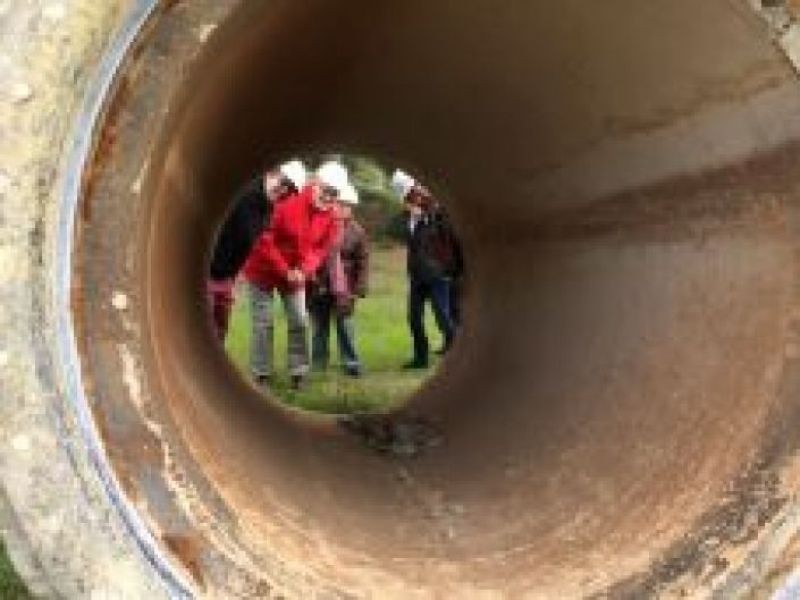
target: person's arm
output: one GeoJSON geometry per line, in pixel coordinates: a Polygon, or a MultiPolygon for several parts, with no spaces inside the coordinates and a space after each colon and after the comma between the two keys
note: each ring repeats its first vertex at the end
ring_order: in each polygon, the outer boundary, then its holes
{"type": "Polygon", "coordinates": [[[265,197],[250,191],[241,197],[229,218],[234,228],[232,235],[235,240],[234,245],[234,250],[231,256],[232,263],[236,272],[240,271],[245,264],[249,256],[254,252],[260,238],[264,232],[269,208],[265,197]]]}
{"type": "Polygon", "coordinates": [[[445,243],[445,251],[444,255],[447,261],[447,270],[449,275],[455,279],[460,278],[463,274],[464,270],[463,251],[461,243],[451,222],[446,214],[441,214],[441,226],[445,243]]]}
{"type": "Polygon", "coordinates": [[[456,277],[460,269],[458,263],[459,259],[458,254],[460,247],[455,236],[455,232],[444,214],[439,213],[435,215],[432,225],[432,256],[439,264],[445,275],[449,277],[456,277]]]}
{"type": "Polygon", "coordinates": [[[355,272],[355,282],[354,291],[356,295],[362,298],[366,296],[368,291],[369,271],[369,249],[368,238],[365,230],[360,228],[358,240],[354,254],[355,272]]]}

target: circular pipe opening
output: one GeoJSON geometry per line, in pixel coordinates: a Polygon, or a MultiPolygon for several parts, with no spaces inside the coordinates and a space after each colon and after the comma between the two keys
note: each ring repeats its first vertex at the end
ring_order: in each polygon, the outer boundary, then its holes
{"type": "Polygon", "coordinates": [[[703,535],[720,535],[718,510],[777,434],[771,425],[793,408],[781,388],[788,370],[787,340],[795,310],[795,236],[789,190],[795,185],[789,114],[800,105],[793,74],[749,19],[722,0],[690,9],[682,5],[591,9],[575,2],[492,8],[491,19],[477,4],[378,6],[367,2],[241,3],[198,56],[152,152],[136,247],[134,277],[140,286],[147,381],[156,404],[167,407],[188,461],[222,508],[228,533],[248,548],[252,572],[304,572],[316,587],[387,596],[487,594],[561,596],[649,589],[708,558],[695,550],[703,535]],[[425,174],[452,199],[451,210],[469,254],[472,291],[466,317],[470,324],[441,374],[410,401],[404,413],[435,428],[439,443],[410,460],[377,454],[337,425],[267,405],[233,370],[209,330],[203,301],[204,257],[238,182],[265,162],[335,144],[425,174]]]}
{"type": "Polygon", "coordinates": [[[465,285],[465,262],[458,235],[443,202],[418,178],[380,164],[368,157],[324,153],[263,168],[243,185],[239,185],[215,233],[207,274],[207,309],[210,324],[234,365],[268,400],[279,401],[297,408],[336,415],[384,412],[398,409],[434,374],[457,337],[465,285]],[[271,253],[277,251],[290,260],[296,248],[297,216],[288,219],[286,209],[306,193],[318,166],[332,161],[345,167],[350,185],[350,195],[315,213],[314,242],[303,247],[309,256],[325,245],[324,255],[300,288],[290,285],[276,269],[271,253]],[[300,313],[293,301],[300,290],[303,294],[300,313]],[[422,224],[412,239],[409,234],[412,224],[422,224]]]}

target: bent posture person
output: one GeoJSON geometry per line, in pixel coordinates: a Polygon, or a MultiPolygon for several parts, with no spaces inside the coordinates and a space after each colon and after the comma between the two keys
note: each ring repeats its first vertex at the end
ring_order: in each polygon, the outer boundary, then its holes
{"type": "Polygon", "coordinates": [[[224,342],[227,333],[231,310],[234,300],[233,294],[235,278],[245,263],[256,241],[270,220],[274,205],[302,185],[305,169],[299,161],[289,161],[276,170],[267,171],[260,177],[254,178],[239,193],[234,201],[234,205],[220,229],[212,256],[207,283],[207,299],[213,326],[218,338],[224,342]]]}
{"type": "MultiPolygon", "coordinates": [[[[308,320],[305,291],[306,284],[328,255],[337,235],[337,224],[332,213],[333,204],[349,182],[346,170],[339,163],[329,162],[322,166],[308,184],[296,195],[276,206],[270,226],[260,237],[244,269],[254,304],[270,314],[272,310],[272,293],[276,290],[280,293],[287,315],[288,335],[288,364],[293,388],[300,388],[308,370],[308,320]]],[[[270,331],[268,336],[255,335],[251,340],[251,371],[259,386],[268,384],[273,374],[273,357],[270,331]]]]}
{"type": "Polygon", "coordinates": [[[368,269],[368,244],[366,232],[353,216],[353,207],[358,204],[358,194],[353,186],[348,186],[336,206],[336,217],[339,224],[338,235],[330,254],[309,286],[309,308],[312,325],[312,364],[315,369],[324,370],[329,364],[331,320],[335,323],[341,365],[345,373],[352,377],[361,377],[362,366],[356,349],[353,318],[357,298],[364,298],[367,291],[368,269]]]}
{"type": "MultiPolygon", "coordinates": [[[[250,310],[251,340],[258,340],[263,344],[271,349],[274,344],[274,336],[273,317],[270,302],[264,298],[265,294],[261,295],[250,293],[250,310]]],[[[271,204],[267,225],[271,222],[272,214],[274,205],[296,195],[306,182],[307,176],[306,168],[300,160],[293,160],[281,166],[280,171],[283,177],[282,184],[278,198],[271,204]]],[[[270,292],[269,296],[274,295],[270,292]]]]}

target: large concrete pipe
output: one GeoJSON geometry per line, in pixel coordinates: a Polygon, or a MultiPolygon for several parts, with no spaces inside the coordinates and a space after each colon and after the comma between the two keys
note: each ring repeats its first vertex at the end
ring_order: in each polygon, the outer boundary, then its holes
{"type": "MultiPolygon", "coordinates": [[[[11,387],[23,366],[6,355],[1,382],[20,406],[46,408],[36,424],[48,451],[32,458],[19,415],[2,463],[13,551],[29,578],[68,595],[79,589],[142,594],[163,583],[173,596],[423,598],[735,597],[793,593],[798,525],[800,383],[800,88],[791,58],[796,31],[790,7],[737,0],[442,2],[196,0],[137,5],[103,71],[114,84],[94,89],[91,126],[63,162],[63,130],[39,148],[37,169],[65,168],[60,204],[26,217],[29,234],[18,239],[35,286],[16,300],[27,333],[31,388],[11,387]],[[261,397],[231,366],[207,327],[202,286],[210,245],[234,190],[247,176],[274,160],[305,150],[362,152],[421,174],[445,198],[465,240],[472,280],[464,332],[442,370],[403,410],[435,431],[439,443],[412,458],[381,455],[329,418],[295,413],[261,397]],[[66,506],[105,524],[88,538],[81,518],[43,526],[44,514],[66,506]],[[64,474],[56,486],[39,485],[45,465],[64,474]],[[71,544],[84,559],[57,563],[53,555],[71,544]],[[107,575],[124,563],[126,577],[107,575]],[[30,504],[50,492],[50,503],[30,504]]],[[[52,64],[92,64],[97,52],[50,55],[52,64]]],[[[108,3],[101,31],[111,31],[117,4],[108,3]]],[[[17,115],[38,106],[36,97],[15,103],[17,115]]],[[[41,199],[53,180],[36,180],[41,199]]],[[[71,104],[56,109],[72,119],[71,104]]]]}

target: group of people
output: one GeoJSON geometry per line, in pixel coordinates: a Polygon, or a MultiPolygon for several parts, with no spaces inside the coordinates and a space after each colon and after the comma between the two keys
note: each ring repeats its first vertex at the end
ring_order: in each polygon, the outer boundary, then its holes
{"type": "MultiPolygon", "coordinates": [[[[210,315],[216,334],[223,342],[227,334],[237,278],[247,283],[251,312],[250,371],[258,387],[269,387],[274,376],[274,297],[280,296],[287,318],[287,362],[292,388],[301,389],[311,368],[325,371],[330,363],[330,329],[336,330],[341,368],[350,377],[361,377],[363,369],[356,346],[354,323],[356,301],[368,294],[369,244],[367,233],[354,216],[353,208],[359,204],[359,195],[345,167],[337,161],[328,161],[310,173],[300,160],[292,160],[254,180],[241,191],[220,230],[210,264],[207,291],[210,315]],[[311,328],[311,347],[309,352],[309,324],[311,328]]],[[[426,368],[429,364],[429,347],[424,325],[424,305],[430,300],[444,343],[440,351],[445,353],[452,345],[461,311],[457,283],[463,270],[460,247],[444,212],[427,189],[402,172],[396,171],[391,185],[405,205],[403,234],[408,250],[408,320],[413,340],[414,355],[404,368],[426,368]]]]}

